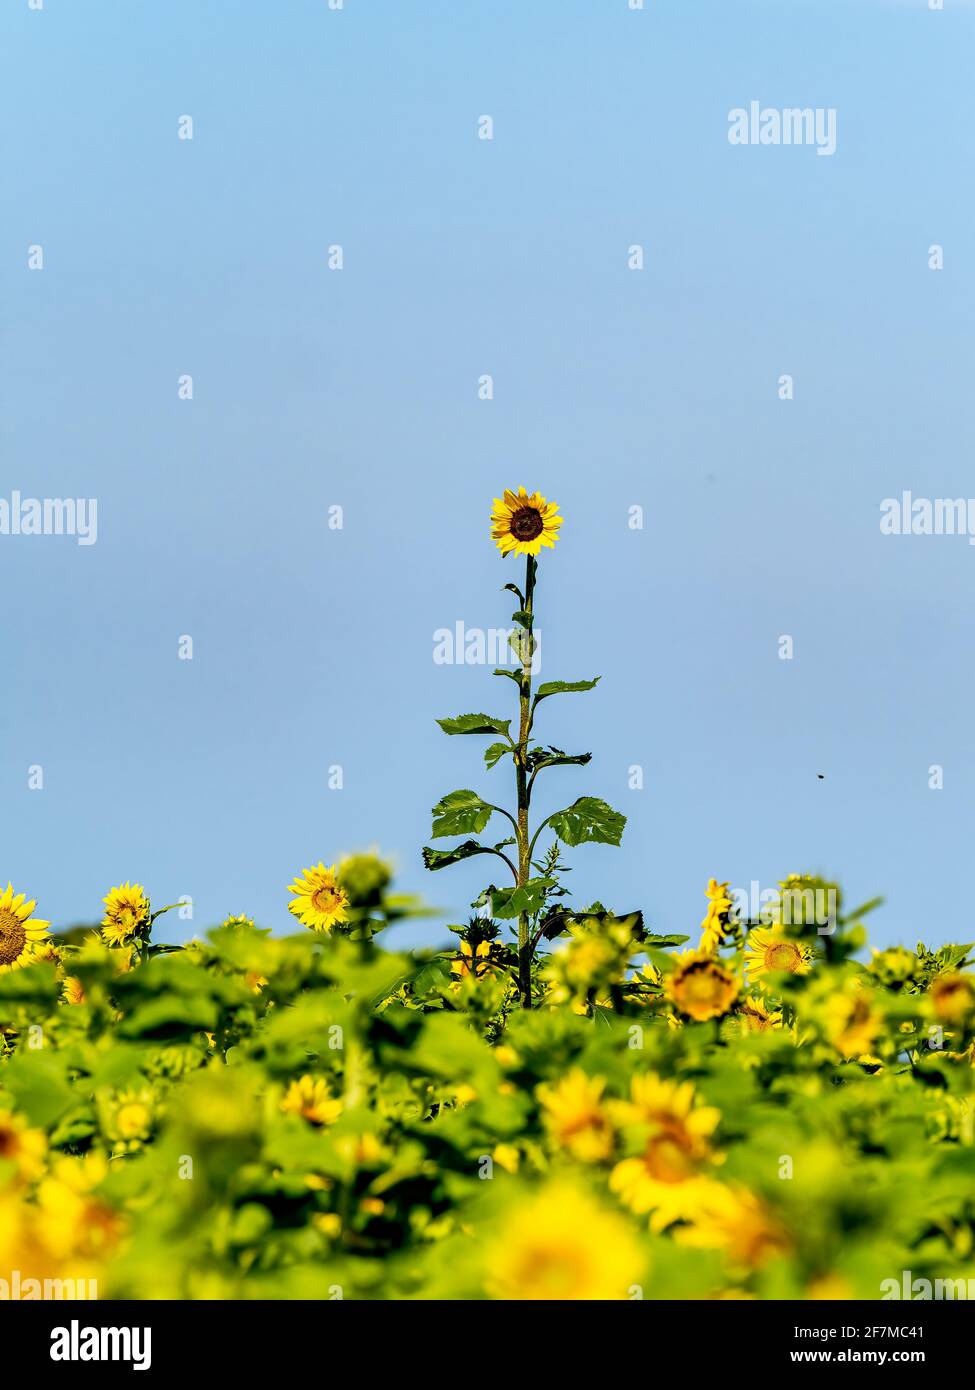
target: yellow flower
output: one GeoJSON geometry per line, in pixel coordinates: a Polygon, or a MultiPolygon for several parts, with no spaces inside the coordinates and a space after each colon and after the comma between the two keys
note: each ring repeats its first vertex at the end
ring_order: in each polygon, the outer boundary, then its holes
{"type": "Polygon", "coordinates": [[[49,1250],[60,1258],[103,1255],[116,1244],[122,1232],[123,1222],[118,1213],[93,1192],[106,1175],[108,1166],[104,1156],[93,1154],[85,1158],[64,1158],[55,1164],[52,1174],[41,1183],[38,1189],[38,1227],[49,1250]]]}
{"type": "Polygon", "coordinates": [[[491,1156],[494,1162],[498,1164],[503,1170],[510,1174],[517,1173],[520,1163],[520,1154],[517,1146],[507,1143],[499,1143],[494,1149],[491,1156]]]}
{"type": "Polygon", "coordinates": [[[379,1139],[372,1133],[367,1131],[359,1133],[347,1133],[336,1138],[334,1142],[335,1149],[344,1160],[358,1168],[375,1167],[388,1156],[379,1139]]]}
{"type": "Polygon", "coordinates": [[[126,1144],[136,1144],[147,1140],[152,1133],[154,1114],[154,1105],[152,1092],[147,1087],[137,1091],[131,1090],[120,1093],[116,1098],[109,1126],[110,1136],[126,1144]]]}
{"type": "Polygon", "coordinates": [[[65,976],[63,993],[64,1003],[71,1005],[81,1005],[88,1001],[81,981],[77,976],[65,976]]]}
{"type": "Polygon", "coordinates": [[[246,928],[253,928],[255,924],[253,919],[241,914],[228,916],[222,925],[226,928],[235,928],[239,929],[246,928]]]}
{"type": "Polygon", "coordinates": [[[585,1162],[599,1162],[611,1156],[614,1140],[613,1128],[600,1101],[606,1084],[604,1078],[592,1077],[577,1066],[555,1085],[542,1084],[537,1087],[537,1096],[544,1109],[544,1121],[553,1139],[579,1160],[585,1162]]]}
{"type": "Polygon", "coordinates": [[[451,963],[451,972],[461,978],[480,979],[495,973],[494,963],[490,960],[491,952],[491,942],[482,940],[474,949],[467,940],[460,942],[458,958],[451,963]]]}
{"type": "Polygon", "coordinates": [[[768,928],[756,928],[749,933],[745,955],[748,980],[756,980],[769,973],[782,972],[804,975],[810,971],[811,952],[807,946],[788,937],[779,931],[768,928]]]}
{"type": "Polygon", "coordinates": [[[621,1124],[646,1128],[647,1136],[642,1154],[618,1162],[610,1176],[610,1188],[637,1214],[652,1213],[650,1227],[657,1232],[679,1219],[686,1219],[696,1208],[701,1190],[711,1183],[706,1171],[717,1160],[709,1140],[721,1118],[715,1107],[696,1105],[694,1084],[670,1082],[652,1073],[632,1077],[630,1102],[617,1102],[613,1110],[621,1124]]]}
{"type": "Polygon", "coordinates": [[[127,883],[112,888],[103,900],[106,906],[106,911],[101,925],[103,937],[112,945],[121,946],[147,926],[151,915],[150,904],[140,885],[127,883]]]}
{"type": "Polygon", "coordinates": [[[742,1002],[738,1014],[745,1032],[762,1032],[781,1028],[783,1024],[782,1009],[770,1009],[760,995],[750,995],[742,1002]]]}
{"type": "Polygon", "coordinates": [[[666,978],[665,992],[683,1014],[697,1021],[704,1021],[721,1016],[729,1010],[739,991],[739,984],[729,969],[711,955],[702,951],[687,951],[675,957],[675,967],[666,978]]]}
{"type": "Polygon", "coordinates": [[[29,1128],[26,1120],[21,1116],[0,1108],[0,1171],[4,1163],[12,1163],[19,1178],[25,1181],[31,1181],[39,1176],[43,1170],[47,1146],[46,1136],[42,1130],[29,1128]]]}
{"type": "Polygon", "coordinates": [[[969,977],[957,971],[949,971],[936,976],[931,983],[929,991],[935,1014],[941,1022],[955,1025],[964,1024],[975,1009],[975,990],[969,977]]]}
{"type": "Polygon", "coordinates": [[[303,924],[320,933],[328,933],[334,925],[347,920],[348,897],[338,884],[335,866],[327,868],[321,863],[305,870],[289,887],[289,891],[297,895],[288,904],[289,909],[303,924]]]}
{"type": "Polygon", "coordinates": [[[578,1301],[626,1299],[643,1272],[644,1256],[637,1239],[623,1219],[608,1211],[577,1186],[561,1180],[553,1182],[511,1208],[486,1253],[486,1290],[491,1297],[503,1300],[578,1301]]]}
{"type": "Polygon", "coordinates": [[[824,1007],[827,1034],[830,1041],[846,1059],[869,1053],[882,1026],[882,1021],[871,1007],[868,996],[862,988],[854,988],[829,998],[824,1007]]]}
{"type": "Polygon", "coordinates": [[[36,904],[35,900],[26,901],[24,894],[14,895],[12,884],[8,883],[7,889],[0,895],[0,973],[31,964],[36,957],[36,949],[43,941],[51,923],[32,918],[31,915],[36,904]]]}
{"type": "Polygon", "coordinates": [[[281,1110],[299,1115],[310,1123],[318,1125],[329,1125],[341,1114],[343,1107],[341,1099],[332,1096],[328,1083],[325,1079],[306,1074],[291,1083],[281,1103],[281,1110]]]}
{"type": "Polygon", "coordinates": [[[557,515],[558,504],[549,502],[537,492],[529,494],[523,486],[516,492],[506,489],[501,499],[495,498],[491,517],[492,535],[504,557],[513,552],[537,557],[542,546],[553,547],[563,518],[557,515]]]}
{"type": "Polygon", "coordinates": [[[252,993],[259,995],[268,983],[268,978],[254,971],[245,972],[245,981],[252,993]]]}
{"type": "Polygon", "coordinates": [[[719,883],[712,877],[705,892],[709,900],[706,915],[701,924],[702,936],[699,949],[706,954],[714,954],[721,944],[726,933],[727,918],[733,906],[733,900],[727,893],[729,882],[719,883]]]}
{"type": "Polygon", "coordinates": [[[733,1188],[713,1182],[700,1196],[696,1209],[689,1217],[689,1224],[675,1229],[674,1238],[678,1243],[700,1248],[722,1250],[733,1266],[749,1269],[759,1266],[772,1256],[786,1253],[789,1247],[785,1236],[760,1199],[744,1188],[733,1188]]]}

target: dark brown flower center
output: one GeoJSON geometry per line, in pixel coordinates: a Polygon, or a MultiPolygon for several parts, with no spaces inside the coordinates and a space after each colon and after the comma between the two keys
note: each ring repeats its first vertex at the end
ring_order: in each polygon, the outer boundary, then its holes
{"type": "Polygon", "coordinates": [[[541,514],[533,507],[523,507],[513,514],[510,526],[511,532],[517,540],[526,542],[536,539],[544,531],[544,524],[541,514]]]}
{"type": "Polygon", "coordinates": [[[22,922],[15,914],[8,909],[0,909],[0,966],[10,964],[18,958],[26,942],[26,932],[22,922]]]}

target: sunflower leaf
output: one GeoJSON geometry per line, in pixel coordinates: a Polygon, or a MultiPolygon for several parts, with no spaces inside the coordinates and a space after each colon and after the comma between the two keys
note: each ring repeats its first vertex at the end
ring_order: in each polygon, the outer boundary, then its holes
{"type": "Polygon", "coordinates": [[[422,849],[422,856],[425,867],[433,872],[479,854],[492,854],[500,852],[501,847],[511,841],[503,841],[494,847],[482,845],[474,840],[469,840],[448,850],[437,850],[427,847],[422,849]]]}
{"type": "Polygon", "coordinates": [[[484,758],[486,766],[490,769],[498,763],[502,757],[513,751],[510,745],[501,742],[497,742],[488,746],[484,752],[484,758]]]}
{"type": "Polygon", "coordinates": [[[447,735],[462,734],[479,734],[500,733],[508,736],[511,721],[497,718],[481,713],[473,713],[450,718],[438,719],[437,722],[447,735]]]}
{"type": "Polygon", "coordinates": [[[480,833],[492,816],[494,808],[471,790],[463,789],[446,794],[432,809],[433,820],[432,837],[438,838],[474,832],[480,833]]]}
{"type": "Polygon", "coordinates": [[[567,845],[574,846],[587,842],[594,842],[619,845],[627,818],[615,811],[602,799],[590,797],[580,797],[569,807],[552,815],[548,821],[556,835],[567,845]]]}
{"type": "Polygon", "coordinates": [[[523,914],[533,915],[541,910],[549,890],[556,886],[557,881],[550,877],[531,878],[521,886],[495,890],[491,896],[491,908],[493,916],[500,919],[515,918],[523,914]]]}
{"type": "Polygon", "coordinates": [[[596,677],[591,680],[573,681],[575,682],[556,681],[544,682],[538,687],[535,697],[535,704],[550,696],[561,693],[576,693],[588,691],[594,688],[601,677],[596,677]]]}

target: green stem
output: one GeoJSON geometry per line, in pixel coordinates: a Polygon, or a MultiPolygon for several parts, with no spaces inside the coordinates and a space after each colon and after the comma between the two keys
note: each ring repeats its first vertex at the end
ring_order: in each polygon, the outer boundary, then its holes
{"type": "MultiPolygon", "coordinates": [[[[524,612],[528,621],[523,644],[522,669],[519,687],[519,703],[520,709],[519,736],[514,758],[516,770],[517,794],[517,816],[516,833],[518,852],[518,886],[523,887],[531,875],[529,828],[528,822],[529,798],[527,759],[531,717],[531,673],[532,657],[533,595],[535,579],[535,563],[532,556],[527,556],[524,612]]],[[[522,1007],[531,1008],[531,970],[532,948],[528,913],[522,913],[519,919],[519,985],[522,1007]]]]}

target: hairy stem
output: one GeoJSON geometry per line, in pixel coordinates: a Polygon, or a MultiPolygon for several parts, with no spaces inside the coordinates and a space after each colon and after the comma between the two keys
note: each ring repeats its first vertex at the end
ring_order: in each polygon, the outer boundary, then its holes
{"type": "MultiPolygon", "coordinates": [[[[519,686],[520,719],[518,741],[514,758],[516,770],[517,794],[517,818],[516,831],[518,854],[518,887],[524,886],[531,874],[528,814],[529,808],[529,795],[527,761],[531,714],[531,688],[533,601],[535,570],[533,558],[528,556],[527,561],[524,611],[528,621],[522,648],[522,668],[519,686]]],[[[519,985],[522,1007],[531,1008],[531,961],[533,952],[528,913],[522,913],[519,919],[519,985]]]]}

